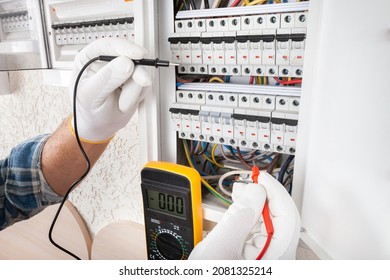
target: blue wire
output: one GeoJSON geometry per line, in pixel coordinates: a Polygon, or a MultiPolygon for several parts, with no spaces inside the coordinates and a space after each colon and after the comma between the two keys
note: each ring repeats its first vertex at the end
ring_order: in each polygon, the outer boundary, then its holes
{"type": "Polygon", "coordinates": [[[202,175],[200,176],[208,176],[208,174],[198,169],[196,164],[195,163],[194,159],[195,158],[191,157],[191,162],[192,160],[193,165],[197,171],[202,175]]]}
{"type": "MultiPolygon", "coordinates": [[[[225,145],[223,146],[228,150],[229,150],[235,154],[237,153],[237,150],[231,146],[225,145]]],[[[272,161],[273,158],[271,156],[267,155],[262,155],[263,157],[264,158],[270,161],[272,161]]],[[[245,151],[241,151],[241,155],[242,153],[243,155],[248,153],[250,152],[245,151]]],[[[257,155],[260,155],[261,154],[261,150],[260,152],[259,150],[257,155]]]]}
{"type": "Polygon", "coordinates": [[[197,142],[199,141],[193,140],[193,146],[196,147],[197,146],[197,142]]]}
{"type": "Polygon", "coordinates": [[[232,77],[228,75],[226,76],[225,77],[225,81],[226,83],[230,83],[230,78],[232,77]]]}
{"type": "MultiPolygon", "coordinates": [[[[215,175],[217,174],[211,162],[209,161],[208,160],[208,164],[212,173],[215,175]]],[[[211,157],[210,153],[206,151],[205,154],[207,157],[211,158],[211,157]]]]}
{"type": "Polygon", "coordinates": [[[283,164],[279,172],[278,179],[278,180],[282,185],[283,183],[283,179],[287,169],[289,165],[294,158],[295,157],[294,155],[290,155],[283,164]]]}
{"type": "Polygon", "coordinates": [[[215,175],[217,175],[217,174],[211,162],[208,162],[208,164],[212,173],[215,175]]]}
{"type": "MultiPolygon", "coordinates": [[[[224,145],[225,148],[229,150],[231,149],[234,153],[237,153],[237,149],[234,148],[234,147],[226,145],[224,145]]],[[[241,151],[241,154],[246,154],[250,152],[247,151],[241,151]]]]}
{"type": "Polygon", "coordinates": [[[271,156],[267,155],[262,155],[262,157],[270,161],[274,160],[273,159],[271,156]]]}

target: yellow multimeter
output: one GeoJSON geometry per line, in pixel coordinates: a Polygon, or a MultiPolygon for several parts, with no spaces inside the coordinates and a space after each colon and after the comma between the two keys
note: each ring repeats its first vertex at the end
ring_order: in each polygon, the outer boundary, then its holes
{"type": "Polygon", "coordinates": [[[141,185],[144,208],[145,229],[148,255],[148,259],[161,260],[183,260],[187,259],[190,253],[197,243],[201,241],[202,237],[202,213],[201,190],[201,181],[199,173],[194,169],[181,165],[165,162],[152,162],[146,164],[141,172],[141,185]]]}

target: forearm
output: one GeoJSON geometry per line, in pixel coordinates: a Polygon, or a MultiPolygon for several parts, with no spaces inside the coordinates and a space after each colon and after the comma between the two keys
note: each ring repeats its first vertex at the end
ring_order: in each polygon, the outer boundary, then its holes
{"type": "MultiPolygon", "coordinates": [[[[63,197],[69,188],[85,171],[87,166],[85,159],[82,154],[77,143],[76,139],[72,134],[68,127],[67,120],[65,120],[60,126],[49,138],[45,144],[43,149],[41,161],[42,171],[46,180],[53,190],[63,197]]],[[[92,167],[107,147],[108,143],[100,144],[91,144],[83,142],[82,141],[83,147],[89,158],[92,167]]]]}

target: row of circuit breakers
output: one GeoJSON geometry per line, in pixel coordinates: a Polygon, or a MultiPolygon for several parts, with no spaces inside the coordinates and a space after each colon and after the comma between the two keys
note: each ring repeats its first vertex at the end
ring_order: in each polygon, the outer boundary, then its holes
{"type": "Polygon", "coordinates": [[[178,132],[178,138],[202,141],[212,143],[221,144],[288,154],[295,154],[300,97],[237,93],[230,93],[207,91],[177,90],[176,95],[176,102],[171,106],[170,111],[174,129],[178,132]]]}
{"type": "Polygon", "coordinates": [[[1,24],[3,32],[10,33],[10,32],[14,32],[30,30],[30,19],[27,11],[22,11],[20,12],[16,12],[4,14],[0,16],[1,20],[1,24]]]}
{"type": "Polygon", "coordinates": [[[55,23],[51,26],[54,31],[56,44],[58,46],[71,45],[88,44],[98,39],[105,38],[122,38],[134,41],[134,17],[119,17],[121,18],[99,19],[79,22],[63,23],[55,23]]]}
{"type": "Polygon", "coordinates": [[[302,77],[306,33],[307,11],[301,12],[281,13],[245,16],[182,20],[175,20],[175,33],[171,35],[169,39],[171,52],[171,58],[173,62],[180,64],[178,69],[179,73],[218,75],[298,77],[302,77]]]}

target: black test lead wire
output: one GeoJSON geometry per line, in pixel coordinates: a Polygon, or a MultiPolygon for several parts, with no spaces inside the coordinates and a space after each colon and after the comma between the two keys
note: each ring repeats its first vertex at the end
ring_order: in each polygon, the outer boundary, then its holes
{"type": "MultiPolygon", "coordinates": [[[[90,161],[83,147],[78,133],[77,122],[76,106],[77,88],[81,77],[84,72],[89,65],[98,60],[103,61],[110,61],[116,58],[116,56],[100,56],[94,58],[90,60],[83,66],[78,75],[75,82],[73,93],[73,111],[74,127],[75,137],[80,150],[86,162],[86,169],[84,173],[70,186],[63,198],[58,209],[57,210],[50,227],[48,236],[51,243],[56,247],[71,256],[77,260],[82,260],[78,256],[69,251],[54,241],[53,236],[53,230],[60,213],[70,193],[75,187],[78,184],[87,176],[90,170],[91,166],[90,161]]],[[[157,59],[147,59],[133,60],[135,65],[143,65],[148,66],[163,67],[175,66],[179,65],[168,61],[157,59]]]]}

